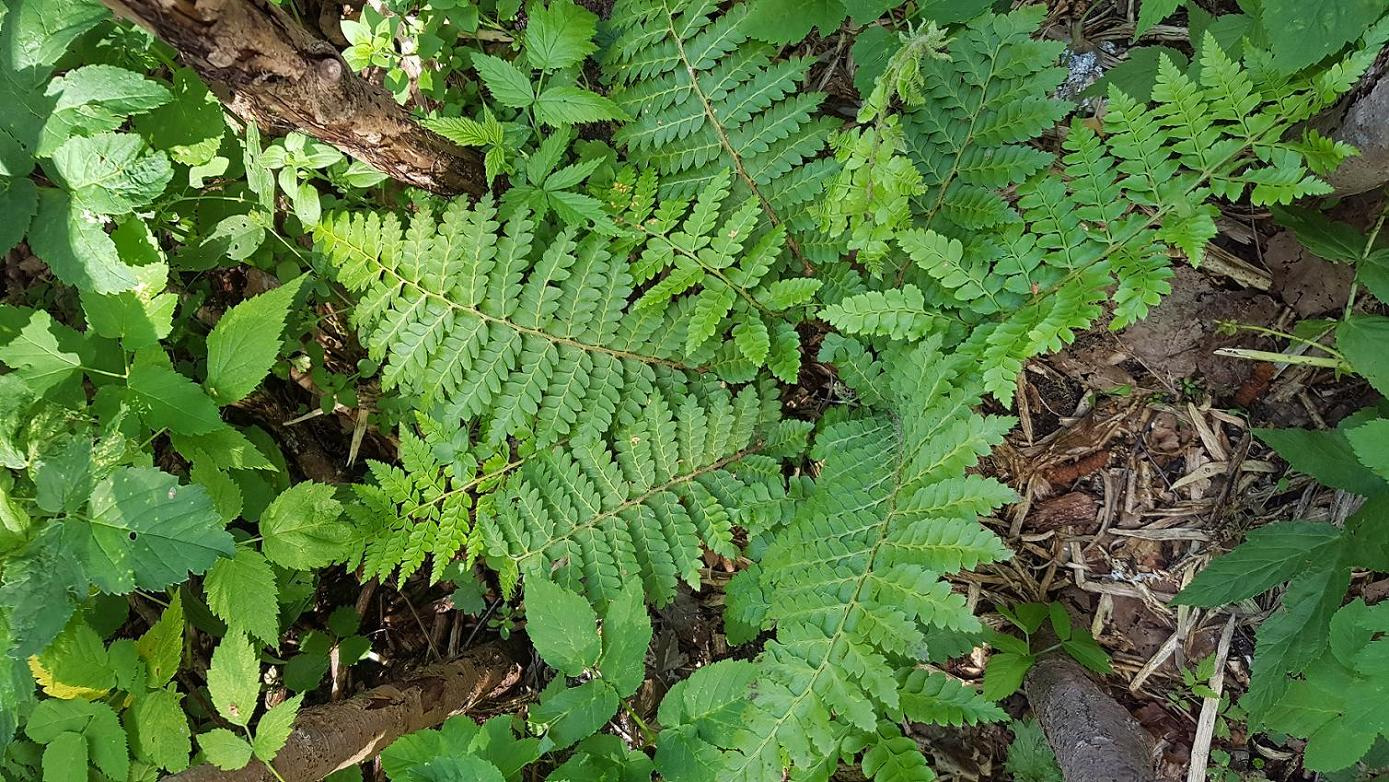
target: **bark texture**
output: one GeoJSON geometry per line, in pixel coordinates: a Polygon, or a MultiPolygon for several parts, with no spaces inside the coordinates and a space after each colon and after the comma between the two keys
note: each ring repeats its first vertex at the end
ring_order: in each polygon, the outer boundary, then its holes
{"type": "Polygon", "coordinates": [[[1357,147],[1361,154],[1345,161],[1328,179],[1339,195],[1350,195],[1368,191],[1389,182],[1389,79],[1381,75],[1371,88],[1351,103],[1333,137],[1357,147]]]}
{"type": "Polygon", "coordinates": [[[1038,662],[1027,675],[1026,695],[1056,756],[1066,782],[1154,782],[1155,776],[1152,758],[1152,739],[1127,711],[1099,688],[1082,667],[1067,658],[1051,657],[1038,662]]]}
{"type": "Polygon", "coordinates": [[[386,91],[356,76],[330,43],[309,33],[269,0],[103,0],[116,13],[145,26],[176,50],[233,112],[271,132],[299,131],[330,143],[403,182],[443,194],[481,194],[487,188],[480,154],[460,147],[416,124],[386,91]]]}
{"type": "MultiPolygon", "coordinates": [[[[498,643],[480,647],[451,662],[425,668],[408,680],[375,688],[351,699],[304,709],[295,722],[292,734],[272,765],[285,782],[315,782],[340,769],[355,765],[373,756],[404,734],[432,727],[506,691],[520,679],[522,669],[516,645],[498,643]]],[[[236,771],[225,772],[205,764],[166,778],[162,782],[276,782],[275,777],[263,763],[253,760],[250,766],[236,771]]]]}

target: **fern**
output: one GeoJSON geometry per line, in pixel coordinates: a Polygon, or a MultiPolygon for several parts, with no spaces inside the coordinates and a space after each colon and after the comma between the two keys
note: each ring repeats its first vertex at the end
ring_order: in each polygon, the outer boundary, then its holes
{"type": "Polygon", "coordinates": [[[532,435],[541,446],[575,435],[605,432],[621,407],[642,408],[662,377],[700,367],[713,350],[686,359],[679,308],[628,308],[634,285],[624,257],[614,256],[608,237],[565,230],[542,243],[535,240],[536,225],[525,208],[517,209],[501,227],[495,205],[487,198],[471,208],[461,201],[449,205],[437,223],[427,210],[415,216],[405,231],[393,215],[341,214],[322,223],[316,233],[318,245],[345,285],[361,295],[353,315],[371,357],[384,363],[382,386],[411,398],[419,409],[456,421],[479,422],[482,444],[492,448],[514,435],[532,435]]]}
{"type": "MultiPolygon", "coordinates": [[[[1115,330],[1141,319],[1169,288],[1171,256],[1179,254],[1198,264],[1216,230],[1217,207],[1208,199],[1248,197],[1255,204],[1280,203],[1329,190],[1301,155],[1308,142],[1283,140],[1293,121],[1253,89],[1250,74],[1209,39],[1203,46],[1199,83],[1167,61],[1160,67],[1151,108],[1112,89],[1102,136],[1079,120],[1067,130],[1058,174],[1040,170],[1048,159],[1017,143],[1049,126],[1059,105],[1043,96],[1055,81],[1044,44],[1026,39],[1035,15],[1023,10],[1005,17],[986,15],[972,24],[951,48],[952,62],[923,61],[935,100],[905,117],[909,151],[927,183],[917,228],[898,234],[895,269],[881,280],[858,281],[851,273],[842,299],[825,308],[822,316],[845,332],[867,336],[922,337],[944,329],[938,307],[926,308],[924,301],[939,301],[967,323],[979,323],[964,348],[980,359],[988,392],[1008,402],[1024,360],[1063,347],[1109,312],[1115,330]],[[998,192],[1016,185],[1017,202],[1010,206],[998,192]],[[890,299],[893,317],[863,317],[881,311],[890,299]],[[995,69],[1011,77],[994,84],[995,69]]],[[[1314,81],[1295,93],[1300,104],[1324,105],[1331,92],[1314,81]]],[[[1322,147],[1321,158],[1344,153],[1322,147]]],[[[1321,171],[1333,161],[1317,160],[1321,171]]]]}
{"type": "Polygon", "coordinates": [[[721,388],[696,386],[679,392],[654,393],[643,410],[623,417],[608,440],[592,439],[546,450],[527,461],[510,481],[479,510],[479,534],[490,560],[512,584],[516,575],[538,574],[586,595],[595,603],[605,603],[633,578],[640,579],[649,601],[669,603],[679,582],[698,588],[701,551],[706,548],[728,557],[738,556],[732,540],[732,525],[744,523],[744,512],[780,492],[780,458],[802,451],[810,424],[780,420],[775,390],[746,387],[735,395],[721,388]]]}
{"type": "Polygon", "coordinates": [[[449,432],[448,428],[422,415],[417,416],[418,433],[403,425],[400,434],[400,467],[376,461],[367,462],[372,482],[352,485],[358,502],[347,507],[357,529],[358,549],[349,566],[361,565],[361,579],[388,578],[394,571],[400,583],[418,571],[427,558],[432,558],[431,583],[440,580],[447,564],[466,549],[470,557],[479,546],[469,544],[473,525],[470,513],[474,497],[495,489],[522,461],[509,461],[506,449],[498,450],[480,461],[468,446],[466,430],[449,432]]]}
{"type": "Polygon", "coordinates": [[[659,172],[664,195],[690,195],[703,189],[726,169],[736,171],[735,197],[755,196],[768,226],[785,226],[789,252],[802,259],[832,259],[836,250],[815,236],[814,203],[836,167],[832,159],[818,158],[836,122],[814,114],[824,96],[802,88],[811,60],[800,58],[773,61],[777,48],[750,40],[743,24],[749,7],[738,3],[716,17],[720,4],[712,0],[623,0],[615,5],[610,20],[612,39],[601,60],[615,102],[634,118],[614,135],[633,164],[659,172]]]}
{"type": "MultiPolygon", "coordinates": [[[[1011,428],[1012,419],[980,416],[971,409],[980,399],[962,358],[944,359],[935,340],[909,350],[893,349],[881,357],[888,369],[862,391],[889,402],[886,408],[859,415],[828,415],[811,455],[824,462],[813,493],[800,504],[791,522],[772,536],[753,576],[768,599],[760,623],[777,631],[759,659],[760,673],[726,770],[736,779],[759,780],[782,778],[784,765],[823,779],[843,751],[869,745],[864,767],[898,768],[904,748],[889,724],[902,718],[952,721],[966,716],[940,708],[940,699],[910,669],[926,656],[926,627],[976,631],[979,622],[941,576],[1009,556],[1002,542],[975,519],[1012,498],[1012,491],[993,480],[963,474],[1011,428]]],[[[863,351],[832,336],[826,340],[827,354],[850,355],[863,351]]],[[[974,716],[993,716],[989,710],[973,707],[974,716]]],[[[746,611],[746,606],[730,605],[730,611],[746,611]]]]}
{"type": "Polygon", "coordinates": [[[609,202],[622,212],[618,221],[632,232],[639,248],[630,270],[638,284],[652,283],[635,303],[635,310],[667,306],[673,298],[689,293],[684,323],[686,356],[699,355],[713,339],[716,346],[731,338],[738,352],[724,369],[725,378],[741,373],[732,362],[746,363],[751,371],[765,364],[784,382],[795,383],[800,367],[799,340],[788,311],[811,302],[821,283],[811,278],[768,279],[785,242],[785,230],[779,226],[756,238],[759,204],[750,196],[739,205],[720,213],[730,194],[731,171],[715,176],[695,198],[671,198],[655,206],[655,176],[649,171],[637,178],[630,169],[610,188],[609,202]]]}

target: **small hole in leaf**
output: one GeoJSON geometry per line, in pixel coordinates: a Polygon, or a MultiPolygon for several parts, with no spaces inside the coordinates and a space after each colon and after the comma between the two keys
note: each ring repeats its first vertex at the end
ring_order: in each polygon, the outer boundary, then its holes
{"type": "Polygon", "coordinates": [[[133,531],[132,531],[128,533],[130,541],[135,541],[137,538],[137,533],[133,531]]]}

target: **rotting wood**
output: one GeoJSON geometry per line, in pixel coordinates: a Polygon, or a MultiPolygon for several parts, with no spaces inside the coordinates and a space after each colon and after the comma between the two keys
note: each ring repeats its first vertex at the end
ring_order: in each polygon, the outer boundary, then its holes
{"type": "Polygon", "coordinates": [[[1127,711],[1102,690],[1078,664],[1062,656],[1051,656],[1040,661],[1028,672],[1025,688],[1029,702],[1056,756],[1066,782],[1155,782],[1151,737],[1127,711]]]}
{"type": "MultiPolygon", "coordinates": [[[[473,649],[456,660],[425,668],[405,681],[375,688],[350,699],[304,709],[295,721],[292,734],[272,765],[283,782],[317,782],[337,770],[352,766],[372,757],[404,734],[436,726],[451,716],[468,711],[480,703],[498,696],[519,682],[522,670],[519,647],[510,643],[495,643],[473,649]]],[[[248,767],[234,771],[222,771],[211,765],[202,765],[164,778],[162,782],[277,782],[276,776],[261,762],[254,759],[248,767]]]]}
{"type": "Polygon", "coordinates": [[[179,52],[185,63],[194,69],[232,112],[270,132],[299,131],[331,144],[400,181],[441,194],[482,194],[488,186],[479,152],[462,148],[415,123],[385,90],[357,76],[330,43],[310,33],[270,0],[103,0],[117,14],[142,25],[179,52]]]}

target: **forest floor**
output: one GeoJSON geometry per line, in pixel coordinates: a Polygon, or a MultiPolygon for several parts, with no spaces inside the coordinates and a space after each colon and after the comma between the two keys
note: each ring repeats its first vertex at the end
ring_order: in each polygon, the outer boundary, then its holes
{"type": "MultiPolygon", "coordinates": [[[[1258,758],[1268,780],[1300,780],[1295,745],[1280,746],[1249,736],[1233,711],[1217,736],[1198,737],[1197,722],[1204,700],[1191,690],[1199,662],[1215,654],[1214,675],[1235,702],[1246,686],[1255,633],[1274,601],[1251,601],[1214,612],[1170,605],[1172,598],[1210,558],[1231,548],[1248,529],[1279,519],[1342,520],[1354,510],[1349,496],[1294,475],[1251,432],[1261,426],[1328,428],[1373,397],[1365,384],[1313,367],[1280,367],[1217,354],[1226,347],[1283,350],[1286,344],[1255,329],[1285,331],[1344,308],[1354,271],[1313,258],[1263,213],[1229,213],[1202,269],[1180,268],[1172,282],[1173,292],[1146,320],[1117,335],[1101,326],[1061,353],[1026,365],[1013,411],[1020,424],[981,469],[1010,484],[1022,499],[989,523],[1017,552],[1013,560],[970,574],[958,585],[992,622],[992,606],[1056,600],[1087,625],[1114,662],[1105,686],[1158,740],[1166,780],[1185,780],[1193,749],[1204,743],[1229,755],[1228,767],[1242,774],[1258,758]]],[[[510,631],[510,606],[495,589],[457,595],[419,575],[402,585],[370,583],[364,587],[339,567],[323,577],[315,602],[294,631],[326,628],[333,605],[354,604],[373,649],[368,660],[350,667],[333,664],[330,697],[335,701],[510,631]]],[[[268,385],[232,413],[270,430],[303,476],[335,483],[358,478],[365,460],[394,458],[391,435],[362,428],[356,409],[304,416],[317,402],[311,381],[298,377],[268,385]]],[[[650,715],[668,687],[708,661],[734,656],[722,632],[723,587],[740,565],[709,554],[701,591],[684,590],[658,613],[647,681],[635,699],[634,711],[650,715]]],[[[1007,724],[962,729],[924,729],[917,733],[942,779],[960,782],[1001,782],[1010,735],[1007,724]]],[[[787,398],[790,409],[828,403],[834,378],[831,368],[808,362],[787,398]]],[[[320,337],[330,366],[351,367],[363,354],[346,324],[327,311],[320,337]]],[[[535,659],[510,702],[491,704],[490,712],[507,713],[539,692],[541,664],[535,659]]],[[[222,281],[231,301],[257,292],[256,271],[227,270],[222,281]]],[[[837,55],[824,60],[819,89],[855,97],[845,73],[834,68],[837,55]]],[[[1351,199],[1332,216],[1360,225],[1379,205],[1351,199]]],[[[1369,598],[1389,595],[1389,581],[1358,577],[1351,593],[1369,598]]],[[[950,671],[975,684],[983,678],[981,652],[950,671]]],[[[15,283],[31,272],[13,252],[4,271],[15,283]]],[[[1004,705],[1013,716],[1025,716],[1025,698],[1015,694],[1004,705]]],[[[1085,34],[1098,41],[1109,35],[1102,26],[1085,34]]],[[[1223,782],[1263,776],[1210,776],[1223,782]]]]}

